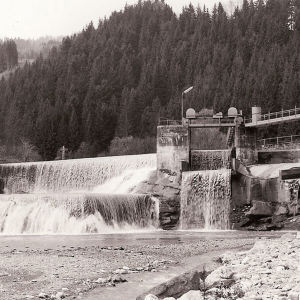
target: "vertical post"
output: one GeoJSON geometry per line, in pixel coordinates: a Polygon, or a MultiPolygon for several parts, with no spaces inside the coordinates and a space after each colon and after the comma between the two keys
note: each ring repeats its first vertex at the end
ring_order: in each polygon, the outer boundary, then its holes
{"type": "Polygon", "coordinates": [[[191,143],[191,130],[190,126],[191,122],[190,118],[188,118],[188,167],[189,169],[187,170],[191,171],[192,163],[191,147],[192,144],[191,143]]]}
{"type": "Polygon", "coordinates": [[[181,111],[182,125],[183,123],[183,119],[184,115],[183,110],[183,99],[184,93],[182,93],[181,102],[181,111]]]}
{"type": "Polygon", "coordinates": [[[65,146],[62,146],[62,160],[65,160],[65,146]]]}

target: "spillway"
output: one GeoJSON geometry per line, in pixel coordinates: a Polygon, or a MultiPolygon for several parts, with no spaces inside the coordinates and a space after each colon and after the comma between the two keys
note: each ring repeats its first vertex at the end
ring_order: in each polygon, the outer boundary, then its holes
{"type": "Polygon", "coordinates": [[[181,206],[181,229],[205,229],[207,230],[216,229],[222,230],[230,228],[229,218],[231,195],[231,171],[228,169],[221,169],[217,170],[211,170],[188,172],[183,173],[182,183],[181,206]]]}
{"type": "Polygon", "coordinates": [[[4,182],[4,188],[5,194],[0,195],[0,233],[5,234],[49,234],[110,233],[123,230],[152,229],[157,228],[158,212],[158,204],[155,198],[148,195],[135,195],[131,193],[135,185],[146,179],[151,172],[156,169],[156,154],[139,155],[82,159],[45,162],[9,164],[0,164],[0,176],[4,182]]]}

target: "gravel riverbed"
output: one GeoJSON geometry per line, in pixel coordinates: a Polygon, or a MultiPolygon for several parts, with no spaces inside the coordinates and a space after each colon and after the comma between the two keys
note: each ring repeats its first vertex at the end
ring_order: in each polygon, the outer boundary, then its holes
{"type": "Polygon", "coordinates": [[[140,273],[142,277],[145,272],[157,272],[175,265],[184,258],[210,252],[210,251],[230,249],[254,244],[256,238],[252,237],[247,238],[231,239],[221,238],[205,240],[199,240],[171,243],[162,243],[158,245],[132,245],[112,246],[102,246],[96,245],[80,246],[67,244],[43,249],[32,244],[30,246],[12,248],[2,243],[0,250],[0,299],[6,300],[19,299],[83,299],[86,292],[92,289],[117,284],[124,274],[140,273]]]}

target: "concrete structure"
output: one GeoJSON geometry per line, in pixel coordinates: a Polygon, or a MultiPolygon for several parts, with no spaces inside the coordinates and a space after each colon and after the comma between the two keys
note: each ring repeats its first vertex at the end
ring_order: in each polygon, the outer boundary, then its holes
{"type": "Polygon", "coordinates": [[[246,166],[252,164],[256,164],[258,161],[258,156],[256,140],[257,140],[257,129],[255,128],[247,128],[242,125],[236,126],[234,143],[236,151],[236,159],[246,166]]]}
{"type": "MultiPolygon", "coordinates": [[[[230,203],[230,216],[229,220],[230,228],[239,228],[239,226],[248,226],[253,230],[271,230],[281,228],[280,222],[292,215],[300,213],[300,182],[300,178],[291,177],[296,175],[284,174],[271,177],[251,174],[251,168],[258,164],[300,163],[300,149],[278,150],[272,150],[268,149],[258,150],[257,145],[257,127],[275,124],[288,120],[289,121],[300,119],[300,110],[295,109],[292,117],[292,111],[283,111],[280,117],[275,113],[276,118],[272,119],[272,114],[268,114],[269,119],[262,115],[260,107],[253,107],[251,122],[243,120],[235,108],[229,108],[227,117],[220,113],[210,116],[199,116],[190,109],[187,115],[187,119],[183,119],[182,125],[176,125],[158,126],[157,143],[157,164],[159,170],[167,170],[170,174],[175,173],[180,176],[179,172],[190,171],[199,171],[199,178],[206,173],[201,170],[218,170],[231,169],[229,185],[230,203]],[[197,128],[213,128],[228,127],[227,142],[228,150],[190,150],[191,131],[197,128]],[[264,217],[270,217],[265,224],[260,223],[264,217]],[[285,117],[285,113],[290,114],[285,117]]],[[[200,187],[198,193],[191,193],[186,202],[190,204],[194,200],[201,198],[205,190],[200,187]]],[[[187,186],[181,185],[181,207],[184,188],[188,190],[192,186],[189,182],[187,186]]],[[[217,203],[214,209],[217,216],[220,210],[217,203]]],[[[191,209],[199,210],[199,204],[193,206],[191,209]]],[[[216,203],[216,199],[212,196],[212,202],[216,203]]],[[[182,174],[182,178],[191,173],[182,174]]],[[[169,198],[171,204],[173,199],[169,198]]]]}
{"type": "Polygon", "coordinates": [[[299,163],[300,161],[300,149],[286,150],[273,150],[270,149],[266,150],[258,150],[258,164],[269,164],[288,163],[299,163]]]}
{"type": "Polygon", "coordinates": [[[181,171],[183,166],[189,162],[189,142],[188,129],[186,126],[178,125],[169,125],[165,126],[157,126],[157,166],[158,170],[164,169],[169,170],[172,172],[177,172],[181,171]]]}

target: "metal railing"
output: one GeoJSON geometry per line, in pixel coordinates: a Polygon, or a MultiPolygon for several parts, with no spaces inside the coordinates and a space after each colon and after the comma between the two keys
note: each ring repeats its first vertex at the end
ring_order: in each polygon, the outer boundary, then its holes
{"type": "Polygon", "coordinates": [[[159,118],[159,125],[182,125],[182,120],[174,120],[166,118],[161,118],[163,117],[159,118]]]}
{"type": "MultiPolygon", "coordinates": [[[[287,110],[282,110],[277,112],[271,113],[269,112],[265,114],[256,114],[256,120],[257,122],[264,121],[268,121],[278,119],[283,119],[283,118],[300,116],[300,108],[295,107],[295,108],[287,110]]],[[[253,123],[253,119],[251,118],[249,118],[244,120],[245,124],[249,123],[253,123]]]]}
{"type": "Polygon", "coordinates": [[[277,137],[262,139],[258,140],[258,147],[262,149],[275,148],[287,148],[291,146],[298,145],[300,144],[300,135],[291,135],[289,136],[285,136],[277,137]]]}

